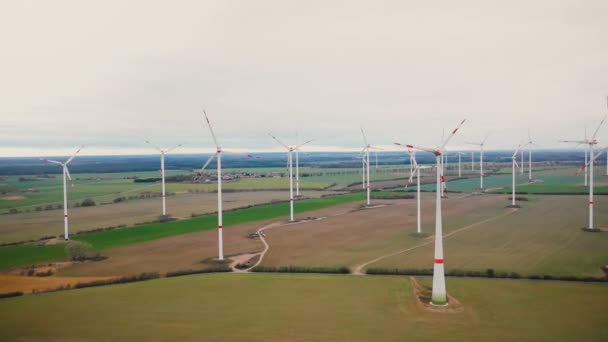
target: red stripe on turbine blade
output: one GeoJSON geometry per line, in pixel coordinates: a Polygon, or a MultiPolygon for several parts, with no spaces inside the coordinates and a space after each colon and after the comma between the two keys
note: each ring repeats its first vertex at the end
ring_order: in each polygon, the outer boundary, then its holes
{"type": "Polygon", "coordinates": [[[406,145],[406,147],[410,148],[414,148],[414,146],[412,145],[406,145]]]}
{"type": "Polygon", "coordinates": [[[442,264],[444,263],[444,259],[434,259],[435,264],[442,264]]]}
{"type": "Polygon", "coordinates": [[[458,130],[459,129],[454,129],[452,133],[453,134],[455,134],[458,130]]]}

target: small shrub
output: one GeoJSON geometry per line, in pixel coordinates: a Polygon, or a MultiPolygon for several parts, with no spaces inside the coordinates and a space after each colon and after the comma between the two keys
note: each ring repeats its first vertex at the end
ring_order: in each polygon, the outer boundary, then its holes
{"type": "Polygon", "coordinates": [[[84,199],[81,203],[82,208],[83,207],[88,207],[97,205],[93,199],[87,198],[88,199],[84,199]]]}
{"type": "Polygon", "coordinates": [[[53,275],[53,271],[50,269],[45,272],[41,272],[35,273],[35,276],[40,277],[45,277],[53,275]]]}
{"type": "Polygon", "coordinates": [[[1,293],[0,294],[0,298],[7,298],[21,296],[25,293],[18,291],[13,292],[1,293]]]}
{"type": "Polygon", "coordinates": [[[180,270],[168,272],[166,273],[166,277],[172,277],[189,275],[194,274],[214,273],[223,272],[230,272],[232,271],[230,267],[223,266],[219,266],[219,267],[197,270],[180,270]]]}
{"type": "Polygon", "coordinates": [[[123,196],[124,197],[119,197],[114,199],[113,202],[114,203],[118,203],[123,202],[127,200],[127,198],[123,196]]]}
{"type": "Polygon", "coordinates": [[[258,272],[297,273],[320,273],[343,274],[348,274],[352,271],[347,267],[343,266],[339,267],[317,267],[295,266],[282,266],[278,267],[268,266],[258,266],[251,270],[254,272],[258,272]]]}

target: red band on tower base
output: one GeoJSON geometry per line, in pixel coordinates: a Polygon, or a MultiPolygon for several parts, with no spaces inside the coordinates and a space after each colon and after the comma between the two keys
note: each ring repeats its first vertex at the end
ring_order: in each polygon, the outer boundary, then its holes
{"type": "Polygon", "coordinates": [[[434,260],[435,264],[442,264],[444,263],[444,259],[436,259],[434,260]]]}
{"type": "Polygon", "coordinates": [[[589,204],[591,205],[595,202],[592,201],[590,201],[589,204]]]}
{"type": "Polygon", "coordinates": [[[223,226],[218,226],[218,229],[223,229],[223,226]]]}
{"type": "Polygon", "coordinates": [[[64,218],[67,218],[69,216],[66,214],[65,213],[64,218]]]}

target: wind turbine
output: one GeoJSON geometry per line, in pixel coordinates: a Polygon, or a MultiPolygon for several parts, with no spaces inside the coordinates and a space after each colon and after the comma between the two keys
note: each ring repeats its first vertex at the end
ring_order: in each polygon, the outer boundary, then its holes
{"type": "MultiPolygon", "coordinates": [[[[528,179],[530,183],[532,180],[532,146],[539,146],[535,143],[534,143],[532,139],[530,134],[530,130],[528,130],[528,140],[527,144],[528,148],[528,158],[529,156],[528,165],[528,179]]],[[[522,159],[523,157],[523,151],[522,153],[522,159]]],[[[522,165],[523,163],[523,158],[522,160],[522,165]]],[[[523,168],[522,166],[522,170],[523,172],[523,168]]]]}
{"type": "Polygon", "coordinates": [[[591,230],[595,230],[594,225],[593,216],[594,202],[594,182],[593,165],[595,160],[604,152],[608,152],[608,147],[599,150],[596,154],[592,154],[589,161],[582,168],[583,172],[589,166],[590,181],[589,186],[589,199],[588,204],[589,210],[588,225],[587,229],[591,230]]]}
{"type": "Polygon", "coordinates": [[[482,190],[484,189],[483,180],[484,175],[483,170],[483,149],[488,136],[487,134],[484,139],[479,143],[475,142],[467,142],[467,144],[479,146],[480,148],[480,189],[482,190]]]}
{"type": "Polygon", "coordinates": [[[290,200],[290,222],[295,222],[294,215],[294,206],[293,185],[293,160],[292,153],[302,146],[308,144],[313,140],[309,140],[301,144],[294,146],[289,146],[285,144],[278,139],[273,135],[270,132],[269,135],[271,137],[281,145],[287,149],[288,153],[289,176],[289,180],[290,194],[289,192],[290,200]]]}
{"type": "MultiPolygon", "coordinates": [[[[211,155],[200,171],[201,172],[212,162],[214,158],[217,158],[217,181],[218,219],[218,260],[224,260],[223,241],[223,212],[222,189],[222,170],[221,161],[223,153],[227,153],[219,144],[205,110],[203,110],[204,117],[206,121],[213,140],[214,144],[216,148],[216,152],[211,155]]],[[[248,157],[252,157],[250,154],[248,157]]]]}
{"type": "Polygon", "coordinates": [[[152,146],[157,150],[160,152],[161,170],[160,169],[161,174],[162,192],[162,216],[166,216],[166,200],[165,179],[165,155],[176,148],[183,146],[180,144],[168,149],[164,150],[155,145],[154,145],[147,140],[145,140],[146,143],[151,145],[152,146]]]}
{"type": "MultiPolygon", "coordinates": [[[[413,166],[411,170],[409,179],[405,187],[406,192],[408,187],[413,181],[414,174],[416,175],[417,181],[417,194],[416,196],[417,200],[417,232],[418,234],[422,233],[421,228],[421,208],[420,185],[420,169],[429,167],[419,166],[415,159],[415,150],[411,148],[407,148],[407,151],[413,166]]],[[[393,143],[399,146],[406,147],[405,145],[398,143],[393,143]]]]}
{"type": "MultiPolygon", "coordinates": [[[[560,140],[560,142],[567,143],[574,143],[578,145],[586,145],[585,152],[585,165],[587,165],[593,151],[593,147],[597,144],[596,136],[607,117],[605,116],[598,125],[591,138],[587,138],[586,129],[585,130],[585,140],[560,140]],[[589,153],[589,158],[587,157],[589,153]]],[[[588,173],[586,168],[583,169],[585,176],[585,181],[584,185],[588,187],[588,173]]]]}
{"type": "MultiPolygon", "coordinates": [[[[294,148],[295,153],[296,165],[296,177],[295,175],[296,181],[296,197],[300,197],[299,182],[299,153],[300,149],[298,148],[302,145],[299,145],[294,148]]],[[[310,140],[305,143],[313,142],[312,141],[314,140],[310,140]]],[[[296,144],[297,142],[297,131],[296,133],[296,144]]]]}
{"type": "Polygon", "coordinates": [[[462,177],[462,173],[461,160],[462,155],[464,155],[465,154],[461,152],[457,152],[458,154],[458,177],[462,177]]]}
{"type": "Polygon", "coordinates": [[[462,120],[460,124],[456,127],[444,142],[438,148],[427,148],[410,145],[405,145],[409,148],[430,152],[435,155],[437,169],[436,176],[436,206],[435,229],[435,239],[434,262],[433,275],[432,304],[444,306],[448,304],[445,282],[443,247],[442,218],[441,193],[441,184],[443,180],[441,174],[441,156],[444,151],[446,146],[450,140],[457,132],[460,127],[464,124],[465,120],[462,120]]]}
{"type": "Polygon", "coordinates": [[[520,151],[522,149],[522,145],[520,144],[517,148],[513,154],[511,158],[512,160],[512,202],[510,207],[515,208],[517,208],[516,201],[516,168],[520,167],[517,163],[516,159],[517,155],[520,151]]]}
{"type": "MultiPolygon", "coordinates": [[[[72,183],[72,179],[68,169],[67,165],[72,162],[72,161],[81,150],[85,146],[81,146],[75,153],[64,162],[62,162],[40,158],[41,160],[45,162],[54,164],[61,165],[63,170],[63,191],[64,199],[63,203],[64,215],[64,239],[69,241],[69,231],[68,212],[67,207],[68,209],[67,192],[67,182],[68,178],[72,183]]],[[[70,185],[73,186],[73,183],[70,185]]]]}
{"type": "Polygon", "coordinates": [[[371,206],[371,201],[370,196],[371,198],[370,177],[370,149],[373,149],[378,150],[379,148],[373,146],[368,143],[364,130],[361,127],[361,131],[365,145],[365,147],[363,148],[361,153],[364,153],[365,159],[366,171],[365,169],[366,178],[367,200],[367,206],[371,206]]]}

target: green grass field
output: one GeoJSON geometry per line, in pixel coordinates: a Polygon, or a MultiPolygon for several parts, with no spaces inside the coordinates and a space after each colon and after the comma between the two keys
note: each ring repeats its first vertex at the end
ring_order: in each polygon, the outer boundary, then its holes
{"type": "Polygon", "coordinates": [[[68,291],[0,300],[0,339],[53,341],[66,340],[114,340],[297,341],[516,341],[600,341],[608,339],[608,331],[603,314],[608,303],[607,284],[596,284],[447,278],[448,291],[464,305],[464,313],[432,313],[417,307],[411,283],[406,277],[364,277],[323,275],[229,274],[212,274],[163,279],[144,282],[68,291]]]}
{"type": "MultiPolygon", "coordinates": [[[[143,225],[132,228],[91,233],[73,236],[74,240],[81,241],[91,244],[95,249],[100,250],[153,240],[183,234],[213,229],[217,227],[217,215],[211,214],[206,216],[175,222],[143,225]]],[[[56,246],[37,246],[33,248],[29,245],[0,248],[0,270],[31,264],[32,260],[39,262],[63,258],[66,254],[56,246]]],[[[250,222],[287,216],[289,212],[289,203],[278,203],[224,213],[224,226],[228,228],[234,225],[250,222]]],[[[342,195],[299,201],[295,204],[298,213],[308,212],[336,205],[358,201],[362,201],[365,196],[361,193],[342,195]]]]}

